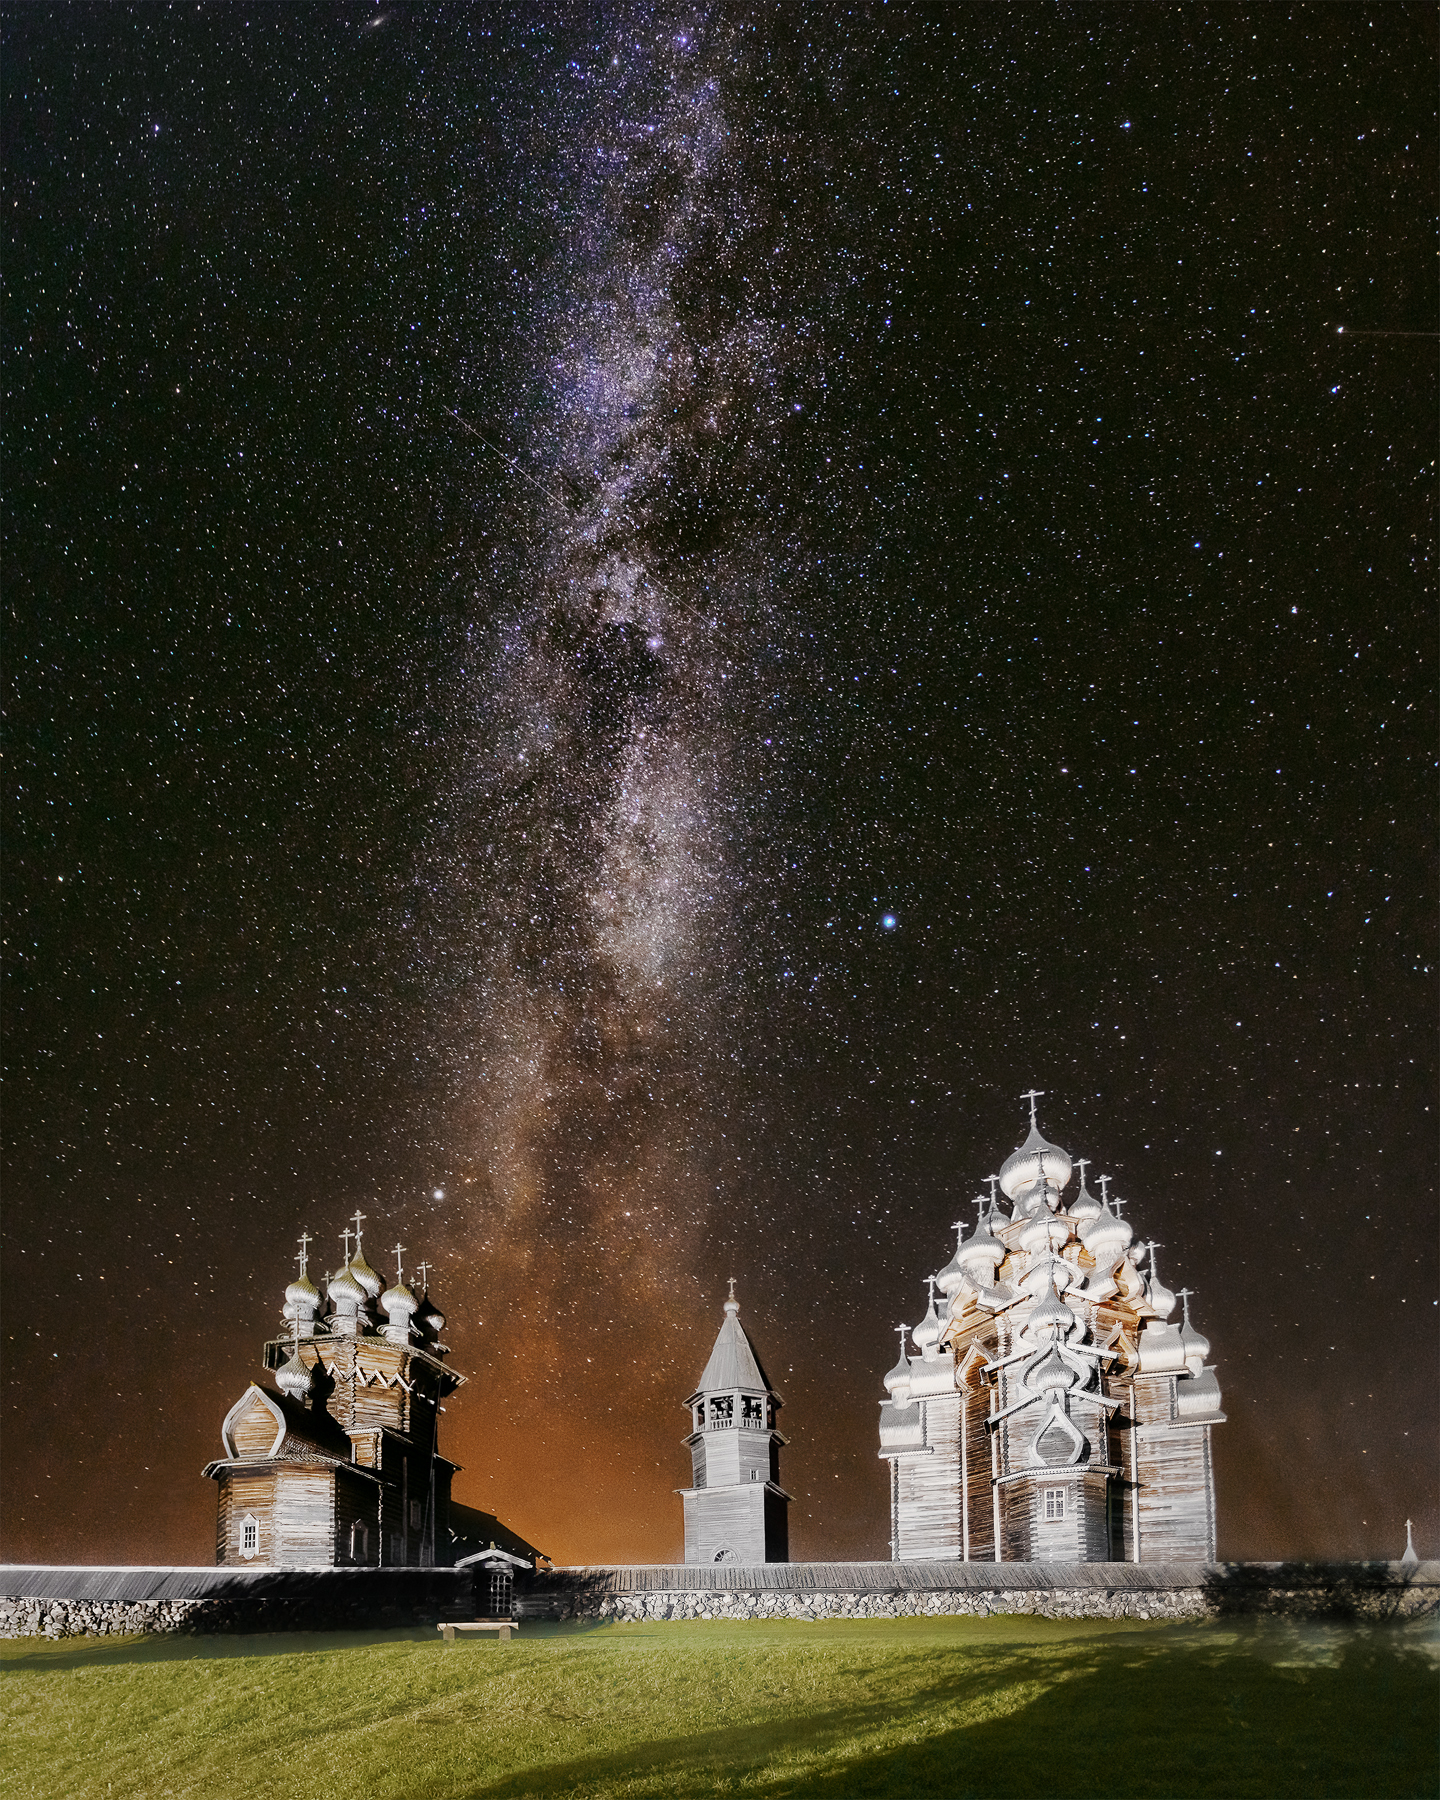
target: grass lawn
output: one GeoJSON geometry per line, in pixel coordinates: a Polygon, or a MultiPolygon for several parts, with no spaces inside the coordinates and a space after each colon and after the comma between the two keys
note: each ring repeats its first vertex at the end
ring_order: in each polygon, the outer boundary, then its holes
{"type": "Polygon", "coordinates": [[[1173,1796],[1434,1797],[1440,1788],[1434,1627],[1301,1626],[1266,1620],[1190,1625],[997,1617],[884,1621],[532,1626],[506,1646],[487,1639],[443,1646],[435,1631],[221,1638],[21,1640],[0,1645],[5,1727],[0,1796],[221,1800],[438,1800],[565,1793],[582,1796],[977,1796],[1173,1796]]]}

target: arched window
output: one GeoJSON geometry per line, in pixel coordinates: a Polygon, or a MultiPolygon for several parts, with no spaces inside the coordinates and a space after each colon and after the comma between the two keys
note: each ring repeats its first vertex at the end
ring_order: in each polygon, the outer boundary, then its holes
{"type": "Polygon", "coordinates": [[[259,1523],[253,1514],[247,1514],[240,1520],[239,1543],[239,1552],[242,1558],[251,1559],[259,1553],[259,1523]]]}
{"type": "Polygon", "coordinates": [[[357,1520],[352,1522],[350,1533],[350,1560],[355,1563],[366,1563],[368,1559],[368,1526],[361,1521],[357,1520]]]}

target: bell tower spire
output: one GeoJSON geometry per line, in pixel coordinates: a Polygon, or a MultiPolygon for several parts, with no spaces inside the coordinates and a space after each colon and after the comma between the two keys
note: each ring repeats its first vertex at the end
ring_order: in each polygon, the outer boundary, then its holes
{"type": "Polygon", "coordinates": [[[781,1398],[770,1382],[740,1321],[733,1276],[723,1308],[724,1318],[699,1385],[687,1401],[693,1429],[685,1441],[692,1454],[692,1487],[681,1490],[685,1522],[685,1559],[687,1563],[736,1562],[750,1564],[788,1561],[788,1496],[779,1485],[779,1451],[787,1441],[775,1426],[781,1398]]]}

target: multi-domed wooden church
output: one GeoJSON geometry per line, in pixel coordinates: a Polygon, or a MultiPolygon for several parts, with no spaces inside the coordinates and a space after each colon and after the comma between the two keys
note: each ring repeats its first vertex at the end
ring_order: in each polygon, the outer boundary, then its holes
{"type": "Polygon", "coordinates": [[[1034,1091],[1030,1092],[1030,1135],[1003,1164],[968,1236],[959,1224],[955,1256],[929,1281],[930,1309],[909,1335],[918,1354],[908,1354],[903,1335],[899,1360],[884,1380],[879,1453],[891,1466],[891,1541],[894,1560],[1209,1562],[1215,1556],[1215,1505],[1210,1432],[1225,1417],[1207,1340],[1190,1323],[1189,1290],[1181,1289],[1182,1321],[1173,1322],[1178,1297],[1159,1278],[1156,1242],[1142,1242],[1101,1176],[1099,1200],[1089,1191],[1080,1159],[1078,1189],[1067,1194],[1076,1165],[1037,1129],[1034,1091]]]}
{"type": "Polygon", "coordinates": [[[440,1566],[495,1560],[529,1567],[535,1552],[490,1515],[452,1503],[450,1488],[457,1467],[438,1452],[438,1416],[445,1398],[467,1379],[448,1366],[444,1317],[430,1296],[423,1262],[415,1288],[405,1282],[398,1244],[395,1282],[388,1287],[364,1258],[361,1235],[364,1214],[356,1212],[353,1231],[343,1232],[344,1258],[322,1296],[307,1274],[309,1236],[302,1236],[298,1274],[284,1292],[285,1334],[265,1344],[262,1365],[275,1373],[275,1388],[252,1383],[227,1414],[220,1431],[225,1455],[203,1471],[218,1484],[217,1564],[282,1568],[440,1566]]]}

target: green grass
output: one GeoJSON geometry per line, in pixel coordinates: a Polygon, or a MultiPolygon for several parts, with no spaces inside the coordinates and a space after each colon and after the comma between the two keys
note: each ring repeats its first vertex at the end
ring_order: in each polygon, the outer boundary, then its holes
{"type": "Polygon", "coordinates": [[[1192,1796],[1417,1797],[1437,1794],[1435,1637],[1430,1627],[1289,1626],[1273,1621],[1188,1625],[1001,1618],[532,1627],[506,1646],[487,1639],[443,1646],[434,1631],[237,1638],[18,1641],[0,1646],[5,1726],[0,1795],[218,1800],[447,1800],[565,1793],[586,1796],[983,1796],[1192,1796]]]}

